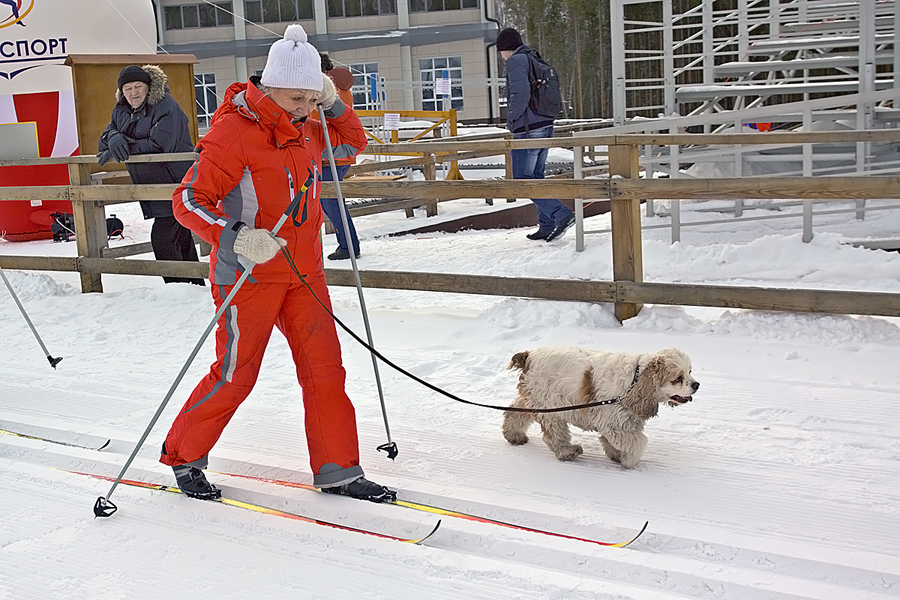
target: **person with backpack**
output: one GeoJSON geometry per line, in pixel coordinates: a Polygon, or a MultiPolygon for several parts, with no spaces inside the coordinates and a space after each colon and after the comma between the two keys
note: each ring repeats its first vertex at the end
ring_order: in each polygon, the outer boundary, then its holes
{"type": "MultiPolygon", "coordinates": [[[[507,114],[507,127],[515,139],[549,138],[553,136],[554,121],[560,107],[559,88],[555,73],[541,58],[539,54],[524,44],[521,36],[516,29],[510,27],[500,30],[495,45],[506,64],[507,114]]],[[[575,222],[574,212],[557,199],[531,199],[537,210],[539,230],[527,235],[527,239],[552,241],[563,235],[575,222]]],[[[513,179],[543,179],[548,148],[516,149],[511,151],[513,179]]]]}

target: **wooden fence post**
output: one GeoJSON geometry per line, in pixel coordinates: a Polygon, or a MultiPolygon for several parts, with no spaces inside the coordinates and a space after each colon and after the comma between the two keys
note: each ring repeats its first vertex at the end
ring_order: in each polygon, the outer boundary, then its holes
{"type": "MultiPolygon", "coordinates": [[[[612,181],[610,196],[612,237],[613,281],[643,282],[640,207],[640,200],[615,198],[614,181],[612,181]]],[[[635,145],[609,145],[609,177],[618,176],[634,179],[639,177],[639,147],[635,145]]],[[[639,303],[616,302],[614,311],[617,319],[623,321],[637,315],[643,306],[639,303]]]]}
{"type": "MultiPolygon", "coordinates": [[[[73,215],[75,224],[77,253],[79,257],[101,258],[103,250],[108,247],[108,237],[106,231],[106,223],[105,210],[101,204],[72,197],[73,215]]],[[[68,166],[71,190],[76,186],[86,186],[91,184],[90,169],[90,163],[70,163],[68,166]]],[[[100,273],[89,273],[81,272],[80,276],[83,293],[103,291],[100,273]]]]}

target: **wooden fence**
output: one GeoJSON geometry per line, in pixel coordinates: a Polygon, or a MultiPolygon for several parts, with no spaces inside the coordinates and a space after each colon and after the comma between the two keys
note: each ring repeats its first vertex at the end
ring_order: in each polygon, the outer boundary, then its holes
{"type": "MultiPolygon", "coordinates": [[[[636,315],[644,303],[847,314],[900,316],[900,293],[858,292],[650,283],[643,282],[639,204],[644,199],[900,199],[900,178],[884,176],[861,177],[689,179],[644,180],[639,178],[638,154],[642,145],[821,143],[846,142],[900,142],[900,130],[747,134],[603,135],[524,140],[447,141],[370,145],[366,153],[419,154],[425,162],[437,157],[505,154],[516,148],[573,147],[578,157],[585,147],[608,146],[609,178],[598,179],[439,181],[345,181],[341,186],[344,197],[393,198],[422,204],[464,198],[512,198],[609,199],[611,207],[613,264],[612,281],[552,280],[449,274],[364,271],[359,275],[365,287],[529,297],[546,299],[614,303],[616,317],[623,320],[636,315]]],[[[77,258],[0,256],[1,268],[79,272],[83,292],[102,292],[101,273],[206,277],[207,264],[110,258],[107,246],[104,206],[126,202],[170,199],[175,185],[92,185],[89,166],[97,160],[92,156],[0,162],[0,166],[30,164],[69,163],[70,186],[0,188],[0,202],[31,200],[72,200],[76,231],[77,258]]],[[[326,276],[330,285],[355,285],[351,272],[326,269],[326,276]]],[[[171,161],[174,155],[132,156],[134,162],[171,161]]],[[[334,183],[323,184],[323,196],[334,196],[334,183]]]]}

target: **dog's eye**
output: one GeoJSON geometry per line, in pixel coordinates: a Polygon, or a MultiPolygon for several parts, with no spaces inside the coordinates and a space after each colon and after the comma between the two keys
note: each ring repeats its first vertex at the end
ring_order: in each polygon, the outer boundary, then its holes
{"type": "Polygon", "coordinates": [[[684,377],[680,376],[674,380],[673,383],[674,384],[679,384],[683,383],[683,378],[684,377]]]}

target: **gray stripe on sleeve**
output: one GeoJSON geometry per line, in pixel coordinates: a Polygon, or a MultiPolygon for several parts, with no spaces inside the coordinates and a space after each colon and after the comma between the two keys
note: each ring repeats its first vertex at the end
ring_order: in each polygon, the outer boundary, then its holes
{"type": "Polygon", "coordinates": [[[344,114],[346,108],[344,102],[338,97],[335,101],[331,108],[323,111],[327,118],[334,118],[339,117],[344,114]]]}

